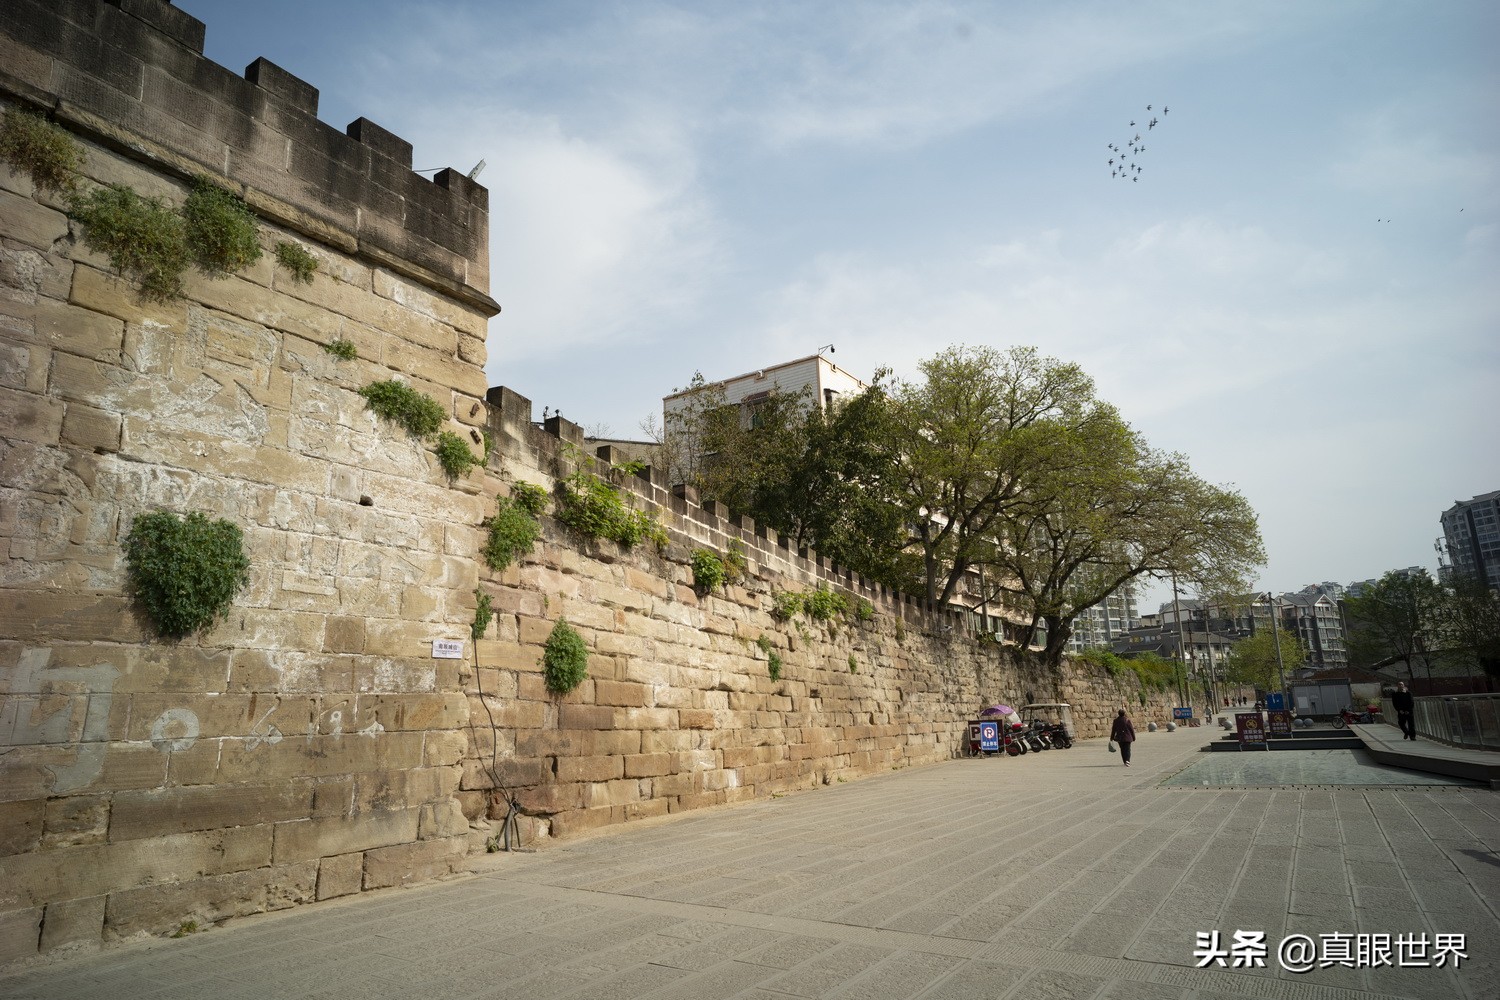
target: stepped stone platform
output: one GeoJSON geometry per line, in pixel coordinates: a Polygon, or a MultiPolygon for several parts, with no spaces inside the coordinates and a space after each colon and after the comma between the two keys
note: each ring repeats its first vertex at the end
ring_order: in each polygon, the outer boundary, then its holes
{"type": "Polygon", "coordinates": [[[1394,725],[1378,724],[1353,726],[1351,731],[1369,753],[1379,762],[1426,772],[1466,778],[1487,783],[1492,788],[1500,788],[1500,752],[1473,750],[1452,747],[1423,738],[1413,741],[1404,740],[1400,730],[1394,725]]]}

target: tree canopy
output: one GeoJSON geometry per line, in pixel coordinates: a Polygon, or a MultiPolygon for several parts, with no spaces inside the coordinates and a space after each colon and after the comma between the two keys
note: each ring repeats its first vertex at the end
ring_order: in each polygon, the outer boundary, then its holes
{"type": "Polygon", "coordinates": [[[1262,691],[1281,691],[1283,673],[1288,673],[1301,665],[1309,655],[1306,645],[1294,631],[1266,628],[1234,643],[1224,664],[1224,676],[1230,683],[1248,685],[1262,691]],[[1278,662],[1277,647],[1278,634],[1280,657],[1278,662]]]}
{"type": "Polygon", "coordinates": [[[677,417],[675,465],[706,499],[715,499],[871,578],[945,603],[959,599],[1019,621],[1023,645],[1042,644],[1046,662],[1059,662],[1077,616],[1137,578],[1175,573],[1207,592],[1244,590],[1246,575],[1265,560],[1255,514],[1241,494],[1197,478],[1183,456],[1155,450],[1107,403],[1097,398],[1093,381],[1077,365],[1042,356],[1035,349],[956,346],[919,363],[917,378],[873,387],[832,410],[799,396],[771,396],[758,401],[753,411],[729,405],[696,375],[693,404],[677,417]]]}

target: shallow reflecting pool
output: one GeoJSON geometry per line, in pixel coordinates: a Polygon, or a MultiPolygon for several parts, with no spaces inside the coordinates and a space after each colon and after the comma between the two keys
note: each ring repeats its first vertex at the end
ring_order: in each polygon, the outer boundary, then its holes
{"type": "Polygon", "coordinates": [[[1423,785],[1476,786],[1479,782],[1379,764],[1363,749],[1267,751],[1262,750],[1204,753],[1201,759],[1162,782],[1163,786],[1241,787],[1328,785],[1423,785]]]}

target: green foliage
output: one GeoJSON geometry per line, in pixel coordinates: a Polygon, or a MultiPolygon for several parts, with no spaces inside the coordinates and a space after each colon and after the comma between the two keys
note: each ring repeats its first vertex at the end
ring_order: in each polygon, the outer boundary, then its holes
{"type": "Polygon", "coordinates": [[[745,555],[743,545],[737,540],[731,540],[727,550],[722,556],[727,582],[735,583],[745,578],[748,571],[748,562],[745,555]]]}
{"type": "Polygon", "coordinates": [[[142,297],[152,301],[169,301],[181,296],[181,276],[191,260],[183,218],[159,199],[142,197],[129,187],[119,184],[96,189],[71,199],[70,214],[84,226],[84,242],[88,248],[107,257],[114,269],[137,283],[142,297]]]}
{"type": "Polygon", "coordinates": [[[214,623],[225,614],[235,595],[248,583],[250,562],[243,550],[243,536],[239,527],[225,520],[212,520],[196,510],[181,518],[167,511],[142,513],[135,520],[124,543],[128,574],[134,595],[162,635],[171,638],[184,637],[214,623]]]}
{"type": "Polygon", "coordinates": [[[480,460],[475,457],[467,441],[462,437],[452,431],[444,430],[438,436],[434,451],[443,470],[450,482],[468,474],[474,466],[480,464],[480,460]]]}
{"type": "Polygon", "coordinates": [[[199,928],[196,921],[188,920],[180,923],[178,928],[170,937],[174,939],[179,939],[198,932],[199,928]]]}
{"type": "Polygon", "coordinates": [[[1165,691],[1174,685],[1178,677],[1179,667],[1177,663],[1152,652],[1146,652],[1130,657],[1118,658],[1123,666],[1135,674],[1140,684],[1142,690],[1165,691]]]}
{"type": "Polygon", "coordinates": [[[1444,588],[1426,573],[1414,574],[1388,572],[1376,583],[1365,588],[1359,596],[1345,599],[1345,617],[1348,630],[1347,639],[1352,664],[1368,667],[1383,660],[1397,659],[1403,663],[1410,678],[1414,662],[1425,661],[1430,650],[1440,645],[1437,636],[1448,596],[1444,588]]]}
{"type": "Polygon", "coordinates": [[[803,598],[801,594],[789,591],[779,591],[774,594],[771,612],[774,618],[780,621],[790,621],[803,611],[803,598]]]}
{"type": "Polygon", "coordinates": [[[405,384],[394,380],[369,383],[358,392],[367,400],[367,407],[383,419],[398,424],[414,437],[425,440],[437,434],[448,415],[440,404],[405,384]]]}
{"type": "Polygon", "coordinates": [[[849,654],[847,661],[850,674],[857,674],[859,671],[858,662],[856,658],[853,654],[849,654]]]}
{"type": "Polygon", "coordinates": [[[695,586],[704,591],[712,591],[722,585],[726,578],[725,564],[719,554],[709,549],[700,549],[693,550],[690,560],[694,576],[695,586]]]}
{"type": "Polygon", "coordinates": [[[260,259],[263,251],[259,243],[255,216],[240,197],[218,186],[204,175],[195,179],[193,189],[183,204],[181,212],[185,225],[186,240],[191,257],[198,269],[211,278],[221,278],[251,265],[260,259]]]}
{"type": "Polygon", "coordinates": [[[813,621],[826,622],[838,615],[847,615],[851,609],[850,603],[847,597],[829,589],[821,584],[813,590],[806,592],[803,596],[804,613],[813,621]]]}
{"type": "Polygon", "coordinates": [[[340,338],[323,345],[323,351],[341,360],[350,361],[356,360],[358,356],[355,344],[351,341],[340,338]]]}
{"type": "Polygon", "coordinates": [[[1093,648],[1083,651],[1078,657],[1085,662],[1102,669],[1112,678],[1119,678],[1128,668],[1124,659],[1112,651],[1104,648],[1093,648]]]}
{"type": "Polygon", "coordinates": [[[275,248],[275,254],[278,264],[290,272],[295,282],[303,284],[311,284],[315,273],[319,266],[319,260],[299,243],[288,241],[279,241],[275,248]]]}
{"type": "Polygon", "coordinates": [[[475,617],[471,627],[471,638],[476,641],[482,638],[493,618],[492,599],[488,593],[480,589],[475,589],[476,607],[475,617]]]}
{"type": "Polygon", "coordinates": [[[1252,686],[1261,691],[1276,691],[1281,689],[1281,675],[1291,676],[1292,671],[1302,666],[1308,655],[1307,647],[1295,633],[1289,630],[1262,627],[1252,635],[1234,643],[1223,665],[1225,676],[1231,683],[1252,686]],[[1278,665],[1277,646],[1278,635],[1280,654],[1278,665]]]}
{"type": "Polygon", "coordinates": [[[517,489],[526,484],[515,484],[512,488],[512,497],[498,497],[496,514],[485,522],[488,536],[480,554],[488,567],[495,571],[503,570],[518,558],[532,550],[541,533],[536,517],[520,498],[526,495],[517,489]]]}
{"type": "Polygon", "coordinates": [[[534,484],[523,482],[515,482],[511,488],[510,499],[517,507],[533,517],[538,517],[545,511],[548,500],[548,492],[542,487],[534,484]]]}
{"type": "Polygon", "coordinates": [[[772,649],[768,654],[767,658],[768,664],[768,675],[772,681],[779,681],[782,675],[783,660],[779,653],[772,649]]]}
{"type": "Polygon", "coordinates": [[[611,539],[628,550],[644,540],[649,540],[659,549],[664,549],[669,541],[667,534],[651,513],[629,509],[625,504],[619,487],[584,469],[580,469],[560,483],[556,518],[582,536],[611,539]]]}
{"type": "Polygon", "coordinates": [[[544,647],[543,656],[544,679],[548,690],[555,694],[565,694],[576,688],[587,677],[587,649],[583,639],[566,621],[560,619],[554,627],[544,647]]]}
{"type": "Polygon", "coordinates": [[[73,192],[77,185],[76,175],[84,160],[83,148],[64,130],[34,113],[16,108],[6,110],[0,121],[0,160],[19,172],[27,174],[36,188],[43,191],[73,192]]]}
{"type": "Polygon", "coordinates": [[[768,635],[763,634],[756,640],[756,644],[763,653],[769,656],[774,647],[768,635]]]}
{"type": "Polygon", "coordinates": [[[860,598],[856,603],[854,611],[856,620],[863,623],[871,621],[875,616],[875,610],[873,605],[868,599],[860,598]]]}

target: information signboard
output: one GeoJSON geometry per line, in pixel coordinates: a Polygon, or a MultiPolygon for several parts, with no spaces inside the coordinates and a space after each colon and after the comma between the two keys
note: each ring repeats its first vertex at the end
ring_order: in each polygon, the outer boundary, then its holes
{"type": "Polygon", "coordinates": [[[448,658],[461,659],[463,655],[463,640],[451,640],[437,639],[432,641],[432,658],[448,658]]]}
{"type": "Polygon", "coordinates": [[[1181,720],[1191,719],[1193,716],[1193,710],[1189,705],[1188,707],[1173,707],[1173,715],[1174,719],[1181,720]]]}
{"type": "Polygon", "coordinates": [[[1269,735],[1273,737],[1292,737],[1292,717],[1290,711],[1274,710],[1268,713],[1268,727],[1269,735]]]}
{"type": "Polygon", "coordinates": [[[1267,710],[1283,710],[1286,708],[1285,701],[1285,695],[1281,692],[1276,692],[1272,693],[1268,693],[1265,698],[1265,706],[1267,710]]]}
{"type": "Polygon", "coordinates": [[[1263,718],[1259,713],[1238,713],[1236,717],[1236,728],[1241,751],[1248,745],[1259,745],[1269,750],[1263,718]]]}
{"type": "Polygon", "coordinates": [[[999,723],[991,720],[982,720],[978,725],[979,745],[981,752],[990,753],[1000,752],[1000,736],[999,723]]]}

